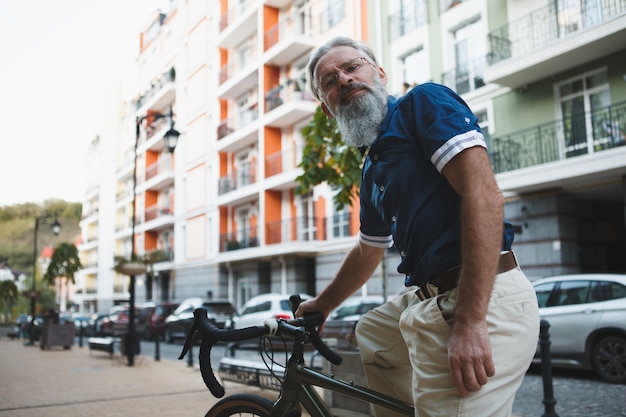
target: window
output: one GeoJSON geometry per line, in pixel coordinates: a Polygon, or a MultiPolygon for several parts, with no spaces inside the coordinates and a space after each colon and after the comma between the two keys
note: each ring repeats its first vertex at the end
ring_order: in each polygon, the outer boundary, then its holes
{"type": "Polygon", "coordinates": [[[597,283],[597,292],[599,300],[605,301],[623,298],[626,298],[626,287],[616,282],[611,282],[603,281],[597,283]]]}
{"type": "Polygon", "coordinates": [[[344,0],[327,0],[326,10],[320,14],[320,21],[321,31],[324,32],[328,30],[336,25],[343,20],[344,16],[344,0]]]}
{"type": "Polygon", "coordinates": [[[310,241],[315,240],[316,230],[315,207],[312,192],[307,195],[302,197],[302,205],[301,203],[302,216],[300,220],[300,229],[299,233],[300,239],[306,241],[310,241]]]}
{"type": "Polygon", "coordinates": [[[410,52],[401,58],[401,70],[402,72],[401,77],[403,81],[404,92],[406,92],[415,86],[428,81],[431,79],[429,67],[429,60],[424,51],[421,47],[410,52]]]}
{"type": "Polygon", "coordinates": [[[588,289],[590,285],[590,281],[563,281],[560,285],[558,295],[555,301],[555,306],[572,305],[580,304],[586,302],[587,298],[588,289]]]}
{"type": "Polygon", "coordinates": [[[562,132],[565,158],[590,153],[596,150],[601,150],[611,145],[611,119],[608,111],[611,101],[610,93],[606,69],[602,69],[564,82],[556,86],[556,95],[559,102],[558,110],[562,119],[562,132]]]}
{"type": "Polygon", "coordinates": [[[346,237],[350,235],[349,227],[350,223],[350,214],[347,208],[345,208],[339,212],[335,212],[333,215],[333,220],[332,224],[333,230],[333,237],[337,238],[342,237],[346,237]]]}
{"type": "Polygon", "coordinates": [[[427,22],[427,3],[423,0],[394,0],[391,5],[391,12],[389,20],[389,24],[390,36],[392,40],[396,39],[413,31],[427,22]]]}
{"type": "Polygon", "coordinates": [[[485,85],[482,74],[486,66],[487,46],[486,40],[487,38],[482,21],[478,19],[463,26],[456,30],[453,35],[454,39],[455,66],[455,78],[453,88],[460,94],[472,91],[485,85]]]}
{"type": "Polygon", "coordinates": [[[555,283],[546,283],[544,284],[540,284],[535,286],[536,295],[538,300],[539,307],[547,307],[550,296],[555,286],[555,283]]]}

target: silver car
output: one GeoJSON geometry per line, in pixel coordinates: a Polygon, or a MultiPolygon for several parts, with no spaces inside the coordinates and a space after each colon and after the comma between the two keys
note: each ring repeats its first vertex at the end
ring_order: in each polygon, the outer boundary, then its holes
{"type": "MultiPolygon", "coordinates": [[[[626,383],[626,275],[608,274],[581,274],[556,276],[535,280],[533,284],[537,294],[541,318],[549,322],[550,346],[553,366],[591,368],[604,380],[614,383],[626,383]]],[[[539,361],[539,349],[534,361],[539,361]]]]}

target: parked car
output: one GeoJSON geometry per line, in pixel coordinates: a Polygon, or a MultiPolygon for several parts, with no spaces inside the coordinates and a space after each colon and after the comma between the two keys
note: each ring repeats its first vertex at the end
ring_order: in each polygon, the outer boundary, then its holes
{"type": "Polygon", "coordinates": [[[108,313],[95,313],[90,316],[89,325],[91,329],[91,334],[94,336],[104,336],[103,325],[104,321],[109,321],[108,317],[110,317],[108,313]]]}
{"type": "Polygon", "coordinates": [[[93,335],[91,326],[90,325],[90,317],[86,315],[82,314],[75,313],[70,317],[75,326],[75,331],[77,336],[79,336],[82,330],[82,336],[89,337],[93,335]]]}
{"type": "MultiPolygon", "coordinates": [[[[626,383],[626,275],[606,274],[581,274],[554,276],[533,281],[539,304],[541,318],[549,322],[550,348],[553,366],[591,368],[604,380],[615,383],[626,383]]],[[[539,346],[534,362],[539,362],[539,346]]]]}
{"type": "MultiPolygon", "coordinates": [[[[233,317],[231,322],[227,324],[227,328],[233,328],[237,329],[252,326],[262,325],[264,319],[272,318],[279,319],[289,319],[293,318],[291,302],[289,299],[290,295],[284,295],[273,293],[267,293],[250,298],[241,308],[240,312],[233,317]]],[[[310,295],[300,294],[303,300],[312,298],[310,295]]]]}
{"type": "MultiPolygon", "coordinates": [[[[119,336],[123,334],[126,334],[130,331],[128,330],[130,309],[129,307],[125,307],[109,317],[112,324],[112,331],[114,335],[119,336]]],[[[134,321],[135,325],[135,334],[140,335],[144,335],[149,324],[150,316],[152,311],[150,306],[135,306],[135,313],[134,321]]]]}
{"type": "Polygon", "coordinates": [[[152,307],[148,307],[147,316],[147,322],[144,328],[144,338],[148,340],[153,340],[157,334],[162,339],[164,335],[164,323],[166,318],[175,311],[179,304],[177,303],[158,303],[152,307]]]}
{"type": "Polygon", "coordinates": [[[329,343],[333,344],[336,348],[347,349],[356,349],[357,346],[354,332],[356,324],[361,317],[370,310],[383,304],[384,300],[382,296],[373,295],[371,296],[353,296],[344,301],[341,305],[331,312],[324,326],[322,337],[329,343]]]}
{"type": "Polygon", "coordinates": [[[236,310],[234,306],[228,301],[204,301],[199,298],[189,298],[180,303],[174,312],[165,319],[164,326],[164,337],[166,342],[171,343],[178,339],[185,339],[189,329],[193,320],[193,313],[195,309],[201,307],[206,309],[209,320],[219,328],[224,328],[226,322],[231,319],[236,310]]]}

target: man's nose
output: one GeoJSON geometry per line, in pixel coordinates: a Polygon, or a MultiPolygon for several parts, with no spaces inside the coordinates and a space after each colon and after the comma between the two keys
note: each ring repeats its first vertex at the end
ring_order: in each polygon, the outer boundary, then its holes
{"type": "Polygon", "coordinates": [[[353,75],[349,74],[344,71],[339,71],[338,74],[338,82],[340,86],[345,86],[353,82],[353,75]]]}

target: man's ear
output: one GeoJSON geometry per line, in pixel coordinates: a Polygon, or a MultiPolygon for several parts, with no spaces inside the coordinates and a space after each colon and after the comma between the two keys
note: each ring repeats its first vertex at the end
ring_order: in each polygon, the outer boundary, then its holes
{"type": "Polygon", "coordinates": [[[386,74],[382,67],[378,67],[378,71],[382,84],[386,86],[388,79],[386,74]]]}
{"type": "Polygon", "coordinates": [[[322,110],[326,116],[330,119],[334,119],[335,117],[326,105],[326,104],[322,102],[320,105],[322,110]]]}

